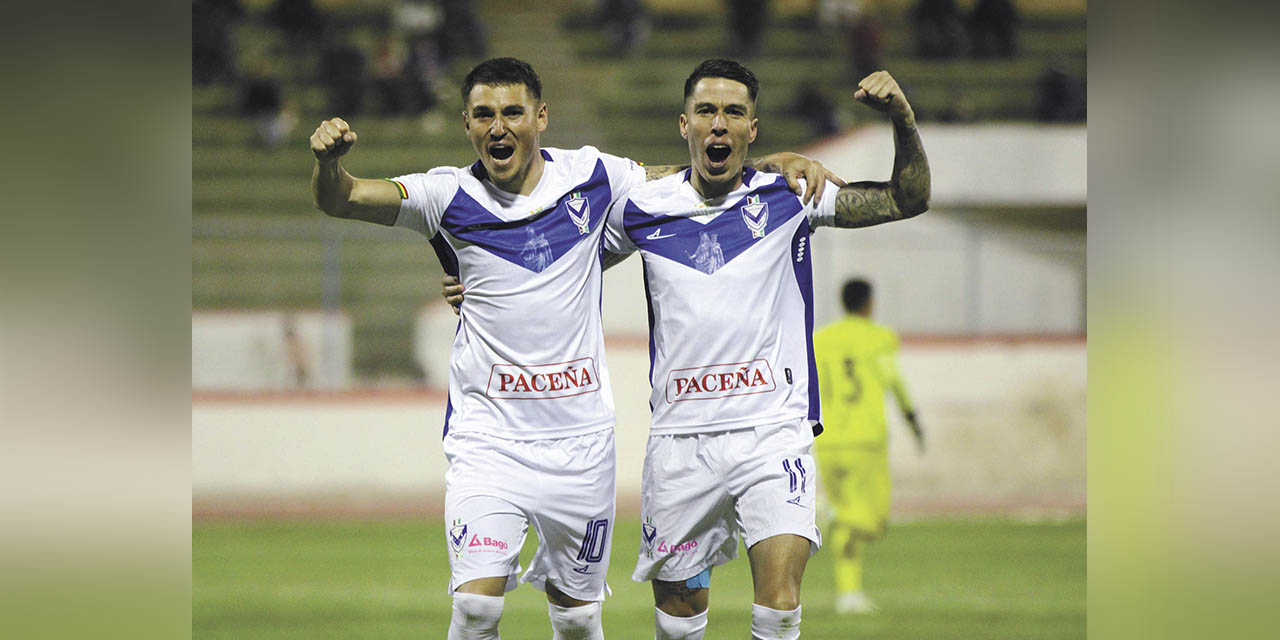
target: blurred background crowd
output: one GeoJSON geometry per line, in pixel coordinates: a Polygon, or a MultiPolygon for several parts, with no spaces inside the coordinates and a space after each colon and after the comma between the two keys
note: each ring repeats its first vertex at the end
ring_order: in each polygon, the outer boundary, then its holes
{"type": "MultiPolygon", "coordinates": [[[[761,78],[761,132],[752,153],[803,149],[879,120],[849,97],[860,78],[874,69],[887,68],[901,82],[922,125],[1084,124],[1087,22],[1083,2],[1071,0],[564,0],[542,2],[435,0],[198,0],[193,3],[193,227],[192,304],[197,310],[344,310],[343,340],[324,342],[350,352],[352,379],[367,382],[435,383],[406,346],[414,341],[413,316],[431,296],[438,264],[413,238],[333,224],[314,211],[305,188],[311,161],[305,145],[314,123],[331,116],[345,117],[361,135],[361,148],[348,160],[359,175],[390,176],[473,161],[472,151],[458,126],[460,78],[478,61],[497,54],[527,58],[543,76],[552,121],[543,144],[566,147],[588,144],[650,164],[681,163],[687,153],[674,130],[681,81],[698,61],[725,55],[745,61],[761,78]]],[[[304,343],[313,339],[306,321],[276,321],[275,348],[282,354],[306,352],[286,345],[282,327],[295,325],[304,343]]],[[[329,387],[320,377],[281,376],[329,387]]],[[[1074,225],[1083,228],[1083,209],[1074,225]]]]}

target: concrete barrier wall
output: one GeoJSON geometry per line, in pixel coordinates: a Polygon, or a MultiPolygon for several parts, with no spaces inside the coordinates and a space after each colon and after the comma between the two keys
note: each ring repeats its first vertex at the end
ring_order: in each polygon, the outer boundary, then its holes
{"type": "MultiPolygon", "coordinates": [[[[895,484],[895,508],[900,512],[934,513],[951,511],[1082,510],[1085,503],[1085,412],[1086,350],[1083,340],[1055,341],[907,341],[901,363],[928,433],[928,451],[918,456],[897,413],[891,413],[891,468],[895,484]]],[[[357,514],[391,510],[411,513],[438,512],[446,466],[440,441],[445,399],[439,392],[417,392],[195,396],[192,409],[192,492],[196,516],[243,513],[357,514]]],[[[612,339],[607,347],[618,411],[619,498],[624,512],[636,508],[647,427],[647,350],[641,339],[612,339]]]]}
{"type": "Polygon", "coordinates": [[[298,389],[347,389],[352,383],[353,343],[352,320],[343,313],[318,310],[239,310],[235,311],[192,311],[192,388],[196,390],[229,390],[252,391],[298,389]]]}

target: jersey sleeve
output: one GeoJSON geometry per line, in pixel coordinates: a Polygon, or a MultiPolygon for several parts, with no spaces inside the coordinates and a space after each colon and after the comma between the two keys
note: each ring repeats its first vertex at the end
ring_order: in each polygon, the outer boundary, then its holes
{"type": "Polygon", "coordinates": [[[624,224],[624,215],[625,207],[630,200],[624,198],[614,202],[607,213],[603,237],[603,247],[604,251],[621,255],[629,255],[638,249],[627,235],[624,224]]]}
{"type": "Polygon", "coordinates": [[[632,160],[608,154],[600,153],[600,159],[604,164],[606,172],[609,178],[612,202],[621,202],[626,199],[631,189],[646,182],[646,171],[640,164],[632,160]]]}
{"type": "Polygon", "coordinates": [[[835,216],[835,201],[840,188],[832,182],[828,181],[821,198],[815,205],[811,203],[808,214],[810,227],[815,228],[826,226],[834,226],[835,216]]]}
{"type": "Polygon", "coordinates": [[[439,229],[444,210],[455,195],[459,185],[458,179],[453,169],[441,168],[429,172],[404,175],[388,179],[399,186],[402,199],[399,213],[394,226],[409,228],[429,238],[435,236],[439,229]]]}

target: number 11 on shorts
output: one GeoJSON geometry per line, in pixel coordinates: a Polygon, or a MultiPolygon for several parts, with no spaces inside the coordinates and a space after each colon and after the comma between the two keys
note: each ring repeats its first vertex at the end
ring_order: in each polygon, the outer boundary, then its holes
{"type": "Polygon", "coordinates": [[[790,492],[797,492],[797,485],[801,493],[805,493],[807,482],[807,472],[804,467],[801,458],[785,459],[781,463],[785,471],[789,474],[790,480],[790,492]]]}

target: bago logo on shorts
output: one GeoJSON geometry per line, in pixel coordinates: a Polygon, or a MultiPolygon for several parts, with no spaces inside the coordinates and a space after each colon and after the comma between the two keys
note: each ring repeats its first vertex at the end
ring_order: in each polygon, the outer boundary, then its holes
{"type": "Polygon", "coordinates": [[[666,385],[666,399],[668,403],[690,400],[712,399],[771,392],[777,388],[770,365],[766,360],[757,359],[749,362],[711,365],[679,369],[670,372],[666,385]]]}
{"type": "Polygon", "coordinates": [[[507,551],[511,547],[506,541],[473,534],[470,541],[466,545],[466,552],[471,553],[502,553],[507,551]]]}
{"type": "Polygon", "coordinates": [[[492,368],[486,395],[495,399],[522,399],[537,400],[570,397],[599,391],[599,379],[593,358],[587,357],[567,362],[542,365],[495,364],[492,368]]]}

